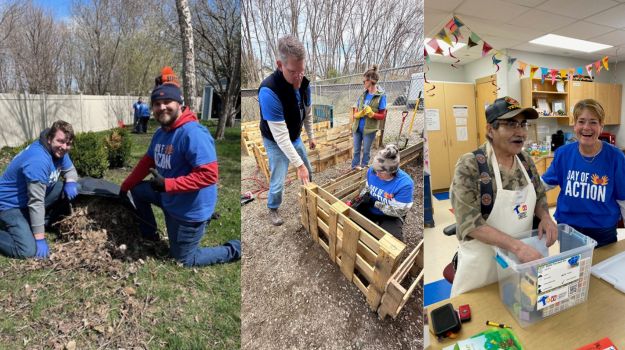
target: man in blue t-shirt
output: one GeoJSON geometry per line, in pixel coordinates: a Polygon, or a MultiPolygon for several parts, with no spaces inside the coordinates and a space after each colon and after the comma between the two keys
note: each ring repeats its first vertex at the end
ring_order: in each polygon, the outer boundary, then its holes
{"type": "Polygon", "coordinates": [[[151,206],[153,204],[163,209],[170,246],[170,255],[185,266],[202,266],[233,261],[241,257],[240,240],[232,240],[221,246],[215,247],[200,247],[200,242],[213,213],[217,199],[218,166],[214,140],[206,128],[199,123],[197,118],[190,109],[182,107],[182,94],[177,84],[168,82],[156,87],[151,94],[152,113],[161,126],[154,134],[147,152],[121,186],[121,196],[125,197],[127,191],[131,191],[133,199],[140,216],[139,228],[144,238],[151,240],[158,240],[157,226],[151,206]],[[142,181],[150,172],[154,177],[149,181],[142,181]]]}
{"type": "Polygon", "coordinates": [[[8,166],[0,179],[0,253],[6,256],[17,258],[35,257],[40,258],[47,258],[49,254],[49,249],[45,236],[44,228],[63,191],[67,199],[72,200],[77,196],[78,192],[77,180],[78,176],[69,156],[68,152],[71,147],[74,136],[73,128],[69,123],[59,120],[41,133],[40,139],[31,144],[14,158],[8,166]],[[64,183],[58,180],[61,176],[65,179],[64,183]]]}
{"type": "Polygon", "coordinates": [[[408,174],[399,168],[400,157],[398,148],[393,143],[378,151],[373,160],[372,166],[368,169],[366,185],[359,195],[361,202],[356,205],[356,210],[374,222],[397,238],[403,240],[402,230],[405,217],[413,204],[413,198],[414,182],[408,174]]]}
{"type": "Polygon", "coordinates": [[[273,225],[278,226],[283,224],[283,220],[278,213],[278,209],[281,205],[284,182],[288,172],[289,163],[297,169],[297,175],[302,184],[307,184],[311,179],[312,168],[307,157],[306,149],[300,136],[303,125],[307,133],[310,150],[316,147],[312,126],[313,122],[311,103],[311,93],[308,79],[304,77],[305,63],[305,50],[303,45],[295,36],[288,35],[279,39],[278,44],[279,58],[277,62],[277,70],[265,79],[259,87],[259,104],[261,117],[260,128],[269,162],[270,172],[270,181],[267,204],[269,211],[269,220],[273,225]]]}
{"type": "Polygon", "coordinates": [[[133,111],[134,120],[133,123],[133,132],[136,133],[140,133],[141,129],[141,125],[142,107],[144,105],[143,98],[139,97],[137,101],[132,105],[133,111]]]}
{"type": "Polygon", "coordinates": [[[142,102],[139,107],[139,123],[137,132],[143,133],[147,133],[149,118],[150,120],[150,110],[148,105],[144,102],[142,102]]]}

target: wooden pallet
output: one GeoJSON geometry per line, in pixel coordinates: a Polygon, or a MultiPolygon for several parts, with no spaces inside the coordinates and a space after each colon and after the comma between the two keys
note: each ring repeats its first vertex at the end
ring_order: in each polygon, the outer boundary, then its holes
{"type": "Polygon", "coordinates": [[[382,320],[389,314],[393,319],[397,316],[408,300],[414,291],[423,279],[424,275],[424,263],[423,240],[412,250],[408,256],[399,266],[390,278],[381,301],[381,305],[378,309],[378,315],[382,320]],[[404,283],[409,282],[412,277],[412,281],[408,287],[404,287],[404,283]]]}
{"type": "MultiPolygon", "coordinates": [[[[308,150],[307,156],[315,172],[322,172],[330,167],[345,161],[351,159],[353,151],[353,142],[351,138],[351,130],[344,126],[328,129],[321,129],[316,135],[317,147],[313,150],[308,150]]],[[[270,172],[267,154],[263,144],[252,143],[252,154],[254,155],[257,165],[266,178],[268,183],[270,178],[270,172]]],[[[288,179],[297,179],[296,170],[293,166],[289,166],[288,179]]]]}
{"type": "MultiPolygon", "coordinates": [[[[423,242],[419,243],[399,265],[398,260],[406,248],[406,245],[343,202],[359,193],[366,180],[367,168],[357,171],[353,171],[333,179],[321,187],[313,183],[302,187],[300,193],[301,222],[312,238],[316,242],[327,252],[331,260],[338,265],[346,278],[357,286],[363,293],[371,309],[378,312],[379,317],[383,319],[388,315],[396,317],[423,278],[423,242]],[[409,282],[408,288],[403,287],[409,282]]],[[[400,166],[405,167],[411,166],[418,158],[422,149],[422,144],[416,144],[400,152],[400,166]]]]}
{"type": "Polygon", "coordinates": [[[406,247],[402,242],[323,189],[312,183],[302,187],[300,201],[302,216],[302,223],[311,236],[328,254],[331,260],[339,266],[343,274],[349,281],[354,283],[365,295],[367,302],[372,310],[377,311],[388,282],[396,266],[398,258],[406,247]]]}
{"type": "MultiPolygon", "coordinates": [[[[259,125],[259,121],[252,121],[250,122],[245,122],[241,124],[241,149],[246,156],[253,155],[253,145],[255,144],[258,146],[263,146],[262,137],[259,125]]],[[[313,130],[315,134],[316,140],[319,136],[318,133],[323,133],[323,130],[330,129],[330,121],[323,121],[325,122],[313,123],[313,130]]],[[[301,135],[303,142],[308,140],[307,134],[303,128],[301,135]]]]}

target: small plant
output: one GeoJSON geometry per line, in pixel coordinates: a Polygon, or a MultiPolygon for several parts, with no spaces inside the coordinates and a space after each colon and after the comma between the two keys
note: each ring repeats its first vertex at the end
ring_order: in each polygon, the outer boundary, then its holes
{"type": "Polygon", "coordinates": [[[132,145],[132,141],[127,130],[122,128],[115,128],[105,137],[105,141],[108,152],[108,156],[109,166],[112,168],[116,168],[123,167],[126,163],[130,156],[132,145]]]}
{"type": "Polygon", "coordinates": [[[80,133],[76,135],[70,155],[77,172],[82,176],[88,176],[97,178],[101,178],[109,166],[108,153],[104,140],[101,135],[93,132],[89,132],[85,133],[80,133]]]}

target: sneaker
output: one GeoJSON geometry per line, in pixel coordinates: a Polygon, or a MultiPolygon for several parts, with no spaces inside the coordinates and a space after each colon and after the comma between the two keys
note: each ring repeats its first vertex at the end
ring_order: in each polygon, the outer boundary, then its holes
{"type": "Polygon", "coordinates": [[[362,170],[362,167],[361,166],[357,166],[351,169],[353,170],[357,170],[358,171],[362,170]]]}
{"type": "Polygon", "coordinates": [[[276,209],[269,209],[269,218],[271,223],[275,226],[279,226],[283,224],[284,222],[283,220],[278,213],[278,210],[276,209]]]}

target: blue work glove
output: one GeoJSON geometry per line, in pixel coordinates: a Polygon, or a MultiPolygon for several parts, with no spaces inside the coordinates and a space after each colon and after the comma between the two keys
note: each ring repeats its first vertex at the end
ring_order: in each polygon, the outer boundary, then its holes
{"type": "Polygon", "coordinates": [[[153,176],[153,178],[149,180],[149,182],[153,190],[159,192],[165,192],[165,178],[159,174],[157,170],[153,168],[150,168],[150,172],[153,176]]]}
{"type": "Polygon", "coordinates": [[[47,242],[45,238],[41,239],[36,240],[36,253],[35,258],[39,259],[43,259],[48,258],[49,252],[49,248],[47,242]]]}
{"type": "Polygon", "coordinates": [[[73,200],[78,194],[77,182],[65,182],[63,189],[66,196],[69,200],[73,200]]]}

